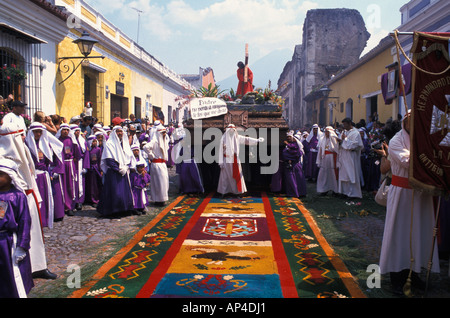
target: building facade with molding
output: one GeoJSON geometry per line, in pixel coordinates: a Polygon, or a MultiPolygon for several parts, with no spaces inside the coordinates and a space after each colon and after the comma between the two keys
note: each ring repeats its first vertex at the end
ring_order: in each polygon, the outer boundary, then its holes
{"type": "Polygon", "coordinates": [[[65,10],[69,17],[69,31],[64,40],[58,44],[57,53],[58,58],[81,56],[77,46],[73,41],[81,36],[83,31],[87,31],[91,37],[98,41],[88,59],[82,63],[70,77],[66,78],[78,64],[77,60],[63,60],[57,70],[56,98],[58,114],[68,119],[83,112],[85,104],[89,101],[93,108],[93,116],[105,124],[109,124],[117,112],[122,118],[126,118],[131,114],[135,114],[137,118],[149,118],[151,123],[157,119],[162,119],[166,123],[180,120],[179,116],[177,97],[188,93],[191,88],[190,84],[155,58],[107,19],[98,11],[82,0],[55,0],[55,4],[65,10]],[[104,58],[95,58],[100,56],[104,58]]]}
{"type": "Polygon", "coordinates": [[[56,100],[55,91],[57,86],[55,79],[57,60],[57,46],[65,37],[68,31],[66,14],[52,2],[37,0],[2,0],[0,7],[0,64],[2,68],[10,68],[15,66],[26,74],[26,78],[14,80],[9,79],[5,76],[0,76],[0,95],[6,98],[11,93],[15,99],[20,100],[28,104],[27,112],[31,117],[37,109],[49,114],[56,114],[56,100]]]}
{"type": "MultiPolygon", "coordinates": [[[[356,123],[363,119],[367,122],[370,115],[376,112],[381,123],[385,122],[390,118],[396,119],[399,115],[401,117],[406,113],[406,108],[411,108],[411,93],[406,96],[406,107],[403,99],[398,97],[398,89],[394,93],[393,98],[388,99],[383,95],[382,88],[383,78],[386,78],[390,70],[398,69],[398,62],[404,70],[409,63],[402,54],[399,63],[395,42],[388,33],[385,38],[372,50],[360,58],[358,62],[350,66],[319,86],[306,96],[305,100],[313,111],[312,116],[314,122],[323,125],[327,125],[341,122],[343,118],[349,117],[356,123]]],[[[401,24],[398,28],[400,33],[399,42],[410,58],[409,52],[413,42],[413,37],[409,34],[402,34],[416,31],[425,32],[450,32],[450,2],[445,0],[411,0],[400,9],[401,17],[401,24]]]]}

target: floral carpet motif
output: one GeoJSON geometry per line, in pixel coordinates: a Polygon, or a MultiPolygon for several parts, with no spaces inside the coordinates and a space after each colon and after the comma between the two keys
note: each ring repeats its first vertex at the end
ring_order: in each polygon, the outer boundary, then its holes
{"type": "Polygon", "coordinates": [[[200,297],[253,298],[288,298],[365,297],[343,263],[326,242],[309,213],[298,199],[269,196],[265,193],[252,193],[242,198],[224,198],[211,194],[205,198],[179,197],[156,218],[139,232],[119,253],[101,267],[99,271],[79,290],[73,293],[72,297],[101,298],[121,297],[140,298],[191,298],[200,297]]]}

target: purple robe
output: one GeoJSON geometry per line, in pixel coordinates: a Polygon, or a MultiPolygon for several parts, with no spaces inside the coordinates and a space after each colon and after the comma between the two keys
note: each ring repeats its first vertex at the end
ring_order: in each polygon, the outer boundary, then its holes
{"type": "Polygon", "coordinates": [[[150,182],[150,175],[147,173],[142,174],[136,173],[133,174],[129,177],[133,176],[131,181],[134,200],[134,208],[137,209],[145,209],[146,204],[148,200],[146,198],[146,188],[147,186],[150,182]]]}
{"type": "Polygon", "coordinates": [[[60,141],[64,143],[63,151],[63,155],[65,170],[63,177],[64,191],[64,205],[66,211],[75,209],[76,191],[76,187],[77,169],[75,161],[80,159],[82,155],[78,145],[73,143],[71,137],[60,137],[60,141]]]}
{"type": "Polygon", "coordinates": [[[122,212],[130,211],[134,209],[134,205],[130,179],[128,174],[122,176],[119,171],[119,163],[113,159],[108,159],[104,160],[108,168],[107,172],[106,172],[103,186],[97,210],[102,216],[108,216],[122,212]]]}
{"type": "MultiPolygon", "coordinates": [[[[13,187],[8,192],[0,192],[0,202],[6,202],[7,206],[6,211],[0,211],[0,298],[17,298],[19,297],[13,273],[13,255],[11,255],[12,248],[14,243],[13,238],[13,232],[17,237],[16,246],[28,251],[30,247],[30,241],[31,217],[28,207],[27,198],[24,193],[13,187]]],[[[29,252],[23,260],[19,262],[19,267],[25,291],[27,295],[34,285],[32,277],[32,272],[29,252]]]]}
{"type": "Polygon", "coordinates": [[[282,161],[280,163],[279,169],[277,173],[273,175],[271,189],[274,192],[279,192],[284,191],[288,197],[299,197],[307,194],[306,181],[300,160],[303,154],[296,141],[288,144],[282,152],[281,157],[282,161]]]}
{"type": "Polygon", "coordinates": [[[316,136],[312,136],[308,144],[308,149],[306,165],[305,173],[305,177],[308,179],[312,179],[317,180],[319,169],[319,168],[316,163],[318,153],[317,150],[318,143],[318,139],[316,136]]]}
{"type": "MultiPolygon", "coordinates": [[[[76,191],[76,198],[75,203],[83,204],[85,200],[86,186],[86,175],[81,173],[77,174],[82,176],[77,180],[76,191]],[[80,196],[79,187],[79,182],[81,182],[83,190],[83,192],[80,196]]],[[[78,145],[80,150],[81,159],[76,160],[77,171],[77,173],[80,168],[78,165],[78,160],[82,160],[81,170],[86,169],[87,171],[90,167],[90,154],[88,145],[86,141],[85,142],[85,148],[87,150],[83,153],[81,148],[78,143],[78,145]]]]}
{"type": "Polygon", "coordinates": [[[100,147],[93,147],[89,152],[89,158],[90,166],[86,175],[85,192],[86,190],[85,201],[87,203],[91,203],[98,204],[100,198],[100,194],[102,189],[102,180],[100,164],[101,162],[102,151],[100,147]]]}
{"type": "Polygon", "coordinates": [[[48,227],[50,222],[54,220],[49,220],[50,209],[48,200],[49,194],[53,190],[48,186],[46,174],[51,174],[49,169],[51,161],[43,155],[39,148],[39,141],[35,140],[39,158],[37,158],[31,151],[30,153],[34,163],[35,168],[37,172],[37,176],[36,181],[42,201],[39,211],[41,223],[41,227],[48,227]],[[39,173],[39,171],[43,171],[46,173],[39,173]]]}
{"type": "Polygon", "coordinates": [[[202,180],[198,166],[194,159],[191,159],[187,161],[182,161],[179,165],[179,191],[184,194],[193,193],[203,193],[204,189],[202,180]]]}
{"type": "Polygon", "coordinates": [[[64,175],[65,171],[65,167],[64,163],[60,161],[58,157],[54,155],[53,163],[50,166],[51,173],[50,174],[52,178],[52,186],[54,205],[54,219],[59,220],[63,219],[65,215],[64,194],[64,184],[65,180],[64,175]]]}

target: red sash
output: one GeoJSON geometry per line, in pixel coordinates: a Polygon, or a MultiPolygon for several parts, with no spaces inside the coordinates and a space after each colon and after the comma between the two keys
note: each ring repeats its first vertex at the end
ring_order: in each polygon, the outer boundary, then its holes
{"type": "Polygon", "coordinates": [[[400,177],[398,176],[392,175],[392,179],[391,184],[395,186],[407,189],[412,189],[409,185],[409,179],[404,177],[400,177]]]}
{"type": "Polygon", "coordinates": [[[163,159],[155,159],[151,161],[153,162],[151,163],[165,163],[167,162],[163,159]]]}
{"type": "Polygon", "coordinates": [[[337,153],[335,152],[333,152],[325,150],[325,155],[333,155],[334,163],[334,165],[335,169],[334,167],[336,178],[336,180],[338,180],[339,174],[339,172],[336,165],[337,163],[337,153]]]}
{"type": "Polygon", "coordinates": [[[240,173],[239,164],[237,160],[237,156],[238,155],[234,154],[233,167],[233,179],[235,179],[237,186],[238,191],[241,192],[242,192],[242,188],[241,177],[240,173]]]}

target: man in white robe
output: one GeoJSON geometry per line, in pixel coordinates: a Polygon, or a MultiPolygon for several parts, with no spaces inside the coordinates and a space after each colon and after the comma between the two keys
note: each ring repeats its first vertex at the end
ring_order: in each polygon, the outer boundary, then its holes
{"type": "Polygon", "coordinates": [[[322,195],[326,195],[330,190],[334,193],[338,193],[337,170],[337,160],[339,148],[338,138],[334,130],[331,126],[327,126],[325,130],[324,134],[319,141],[318,148],[318,154],[316,162],[319,169],[320,167],[317,180],[317,192],[322,195]]]}
{"type": "Polygon", "coordinates": [[[339,177],[338,180],[338,192],[347,197],[352,198],[362,198],[361,184],[360,182],[361,166],[360,155],[363,144],[359,131],[353,126],[350,118],[346,118],[342,121],[344,129],[338,142],[340,143],[340,148],[338,158],[339,177]]]}
{"type": "Polygon", "coordinates": [[[157,205],[164,205],[167,200],[168,202],[169,180],[168,171],[166,163],[168,159],[169,142],[169,138],[166,133],[166,129],[163,125],[159,125],[154,134],[152,139],[142,149],[147,153],[150,166],[150,174],[151,178],[150,185],[150,199],[157,205]]]}
{"type": "Polygon", "coordinates": [[[240,148],[239,150],[241,144],[251,145],[255,145],[259,142],[264,142],[263,138],[256,139],[246,136],[240,136],[237,131],[234,124],[230,124],[222,137],[219,147],[219,154],[218,161],[220,168],[220,174],[217,192],[223,195],[230,193],[238,195],[247,192],[245,181],[243,175],[240,158],[239,159],[240,148]]]}
{"type": "MultiPolygon", "coordinates": [[[[402,294],[402,289],[409,274],[410,266],[412,270],[412,287],[424,288],[425,284],[418,276],[422,268],[427,268],[430,260],[433,237],[433,229],[435,225],[435,215],[432,195],[418,190],[410,189],[409,182],[410,148],[409,121],[409,113],[403,121],[403,129],[392,138],[389,143],[389,159],[391,166],[392,180],[388,195],[385,225],[380,257],[380,274],[390,273],[392,287],[395,293],[402,294]]],[[[434,249],[431,272],[440,273],[437,249],[434,249]]]]}

